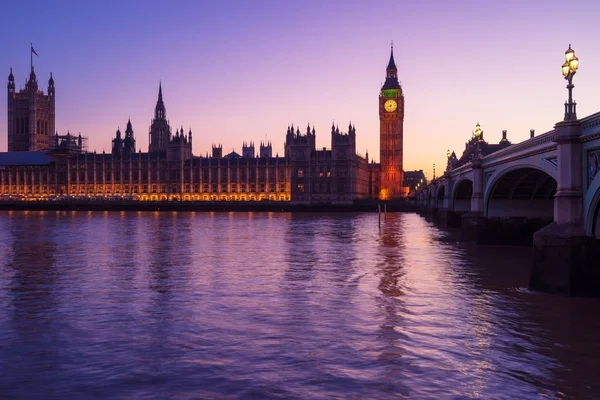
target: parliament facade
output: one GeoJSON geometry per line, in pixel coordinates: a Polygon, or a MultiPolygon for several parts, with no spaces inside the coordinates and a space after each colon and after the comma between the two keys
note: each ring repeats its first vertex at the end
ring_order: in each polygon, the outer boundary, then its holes
{"type": "Polygon", "coordinates": [[[87,150],[87,138],[77,135],[55,133],[55,94],[54,79],[50,76],[46,95],[39,89],[33,65],[25,89],[16,92],[12,68],[8,80],[8,153],[0,153],[0,199],[37,200],[68,198],[201,201],[285,201],[294,204],[346,204],[363,199],[393,199],[405,197],[408,191],[403,185],[402,154],[402,128],[404,116],[404,98],[398,80],[392,51],[386,74],[386,81],[380,93],[380,164],[369,163],[368,156],[358,155],[356,149],[356,129],[351,123],[345,133],[335,126],[331,127],[331,148],[316,149],[316,128],[308,126],[303,133],[299,127],[289,126],[286,131],[284,156],[273,156],[271,142],[261,142],[257,153],[253,142],[243,143],[241,154],[234,152],[223,155],[222,146],[212,146],[212,154],[196,157],[192,152],[193,131],[176,128],[174,134],[167,120],[161,84],[149,133],[148,152],[138,150],[132,124],[129,120],[124,134],[118,129],[113,140],[111,153],[98,154],[87,150]]]}

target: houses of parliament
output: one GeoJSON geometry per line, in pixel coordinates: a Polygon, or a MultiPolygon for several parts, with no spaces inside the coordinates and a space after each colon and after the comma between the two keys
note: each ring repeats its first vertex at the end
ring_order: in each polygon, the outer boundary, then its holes
{"type": "MultiPolygon", "coordinates": [[[[331,127],[331,148],[316,149],[316,127],[289,126],[286,131],[284,156],[273,156],[271,142],[261,142],[257,153],[253,142],[244,142],[240,153],[223,154],[222,145],[213,145],[211,154],[196,156],[192,152],[193,133],[177,127],[174,134],[167,120],[166,108],[160,83],[149,134],[148,152],[137,149],[133,125],[129,120],[123,133],[118,129],[112,142],[112,153],[99,153],[87,151],[87,138],[77,135],[59,135],[55,130],[55,82],[50,74],[46,95],[39,87],[33,64],[24,89],[16,92],[12,68],[8,77],[8,152],[0,154],[0,199],[25,200],[41,200],[63,198],[202,201],[284,201],[293,204],[346,204],[365,199],[401,199],[407,196],[409,189],[405,182],[402,160],[403,148],[404,97],[398,78],[392,49],[386,71],[386,79],[379,96],[380,136],[380,163],[369,162],[368,156],[358,155],[356,149],[356,128],[350,124],[345,132],[335,126],[331,127]]],[[[423,174],[415,171],[410,181],[423,174]]]]}

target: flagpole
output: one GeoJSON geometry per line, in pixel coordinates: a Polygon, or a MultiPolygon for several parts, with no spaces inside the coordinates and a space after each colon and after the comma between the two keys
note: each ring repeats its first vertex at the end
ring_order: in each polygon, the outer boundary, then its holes
{"type": "Polygon", "coordinates": [[[30,65],[31,71],[33,71],[32,58],[33,50],[32,46],[32,42],[30,42],[30,65]]]}

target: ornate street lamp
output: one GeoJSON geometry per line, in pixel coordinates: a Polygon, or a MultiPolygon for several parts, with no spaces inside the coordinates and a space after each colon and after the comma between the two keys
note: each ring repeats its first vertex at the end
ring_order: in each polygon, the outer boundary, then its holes
{"type": "Polygon", "coordinates": [[[576,102],[573,102],[572,95],[572,90],[574,86],[572,82],[573,77],[578,69],[579,64],[579,60],[575,55],[575,51],[572,49],[569,43],[569,47],[565,54],[565,62],[562,66],[562,73],[565,78],[568,82],[567,88],[569,95],[568,102],[565,102],[565,115],[564,120],[577,120],[576,111],[576,102]]]}
{"type": "Polygon", "coordinates": [[[479,123],[477,123],[474,133],[474,135],[476,139],[476,158],[481,158],[479,143],[482,136],[483,132],[481,128],[479,123]]]}

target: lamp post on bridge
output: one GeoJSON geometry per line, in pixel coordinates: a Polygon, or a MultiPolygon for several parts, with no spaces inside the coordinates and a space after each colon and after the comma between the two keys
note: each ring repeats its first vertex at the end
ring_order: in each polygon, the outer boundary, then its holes
{"type": "Polygon", "coordinates": [[[553,141],[556,143],[557,167],[556,177],[557,185],[554,197],[554,221],[533,234],[533,258],[529,288],[543,291],[571,295],[600,296],[600,280],[596,274],[598,262],[596,256],[600,251],[596,237],[586,235],[583,183],[585,177],[582,166],[585,165],[581,125],[576,115],[576,104],[572,99],[573,79],[580,62],[569,44],[562,67],[562,74],[568,82],[569,99],[565,104],[564,120],[555,124],[553,141]]]}
{"type": "Polygon", "coordinates": [[[482,158],[482,156],[480,152],[480,147],[479,145],[480,139],[483,133],[482,128],[481,130],[480,125],[481,124],[477,123],[476,128],[474,132],[474,135],[476,139],[476,153],[475,158],[478,159],[482,158]]]}
{"type": "Polygon", "coordinates": [[[574,86],[572,82],[574,76],[578,68],[579,64],[579,59],[575,56],[575,52],[569,43],[569,47],[565,54],[565,62],[562,66],[562,73],[565,78],[568,82],[567,88],[569,93],[568,102],[565,102],[565,112],[564,121],[577,120],[576,111],[576,102],[573,101],[572,96],[572,90],[574,86]]]}

